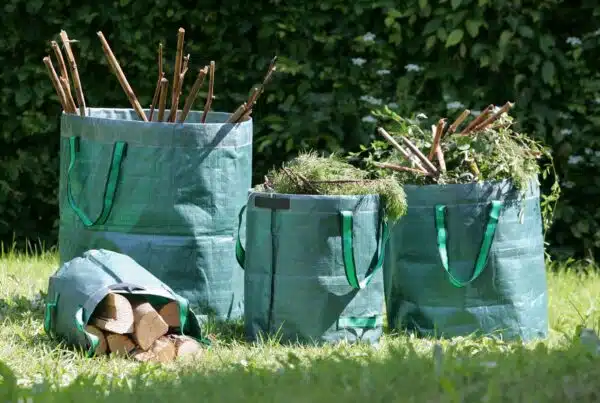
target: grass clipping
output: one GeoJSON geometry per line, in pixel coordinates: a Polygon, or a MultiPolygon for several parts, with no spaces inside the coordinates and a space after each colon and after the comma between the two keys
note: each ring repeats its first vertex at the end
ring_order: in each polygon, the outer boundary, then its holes
{"type": "Polygon", "coordinates": [[[393,178],[372,179],[369,172],[357,168],[336,156],[322,157],[313,152],[302,153],[279,169],[275,169],[269,172],[265,179],[265,183],[256,187],[255,190],[265,192],[275,192],[283,194],[338,195],[360,195],[375,194],[379,195],[382,202],[386,218],[391,221],[396,221],[405,214],[407,209],[405,193],[399,182],[393,178]]]}

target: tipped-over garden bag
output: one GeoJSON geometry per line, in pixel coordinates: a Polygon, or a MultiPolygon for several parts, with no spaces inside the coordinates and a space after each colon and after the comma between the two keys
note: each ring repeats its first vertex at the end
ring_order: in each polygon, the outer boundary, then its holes
{"type": "Polygon", "coordinates": [[[223,319],[241,318],[243,311],[243,273],[235,261],[236,218],[240,207],[246,202],[252,169],[252,120],[236,124],[225,123],[230,114],[214,112],[209,113],[205,124],[199,124],[201,113],[190,112],[185,124],[142,122],[132,109],[100,109],[90,108],[86,117],[63,113],[61,121],[60,188],[59,194],[60,210],[59,245],[61,263],[68,261],[90,249],[108,249],[128,255],[188,300],[197,313],[223,319]]]}
{"type": "Polygon", "coordinates": [[[538,182],[532,181],[523,196],[509,180],[468,184],[414,186],[404,185],[408,206],[408,214],[391,229],[384,269],[388,323],[391,329],[406,329],[424,336],[452,337],[476,334],[502,338],[506,340],[529,340],[546,337],[548,332],[548,300],[544,254],[544,243],[538,182]]]}
{"type": "Polygon", "coordinates": [[[330,196],[292,195],[255,192],[250,194],[247,205],[239,212],[240,227],[246,214],[245,249],[240,239],[237,246],[238,261],[245,270],[245,323],[247,336],[255,341],[260,335],[274,337],[283,342],[313,343],[318,344],[341,341],[376,343],[382,334],[384,293],[381,268],[384,256],[384,246],[387,229],[380,207],[378,196],[330,196]]]}
{"type": "Polygon", "coordinates": [[[89,250],[82,255],[62,264],[60,268],[50,277],[46,302],[44,328],[48,335],[64,340],[69,344],[86,349],[88,356],[93,356],[100,341],[94,334],[87,332],[85,328],[94,310],[108,293],[118,293],[146,297],[151,304],[159,306],[174,301],[178,303],[181,333],[201,340],[201,327],[187,300],[179,295],[128,256],[107,250],[89,250]]]}

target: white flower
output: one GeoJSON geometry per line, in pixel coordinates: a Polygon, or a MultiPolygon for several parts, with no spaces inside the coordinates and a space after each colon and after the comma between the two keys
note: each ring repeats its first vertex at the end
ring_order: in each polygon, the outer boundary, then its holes
{"type": "Polygon", "coordinates": [[[562,129],[560,132],[562,135],[567,136],[571,135],[572,134],[572,130],[570,129],[562,129]]]}
{"type": "Polygon", "coordinates": [[[386,75],[391,73],[390,70],[384,69],[380,69],[379,71],[378,69],[376,73],[379,75],[386,75]]]}
{"type": "Polygon", "coordinates": [[[366,63],[366,59],[362,58],[358,57],[360,58],[352,58],[352,62],[354,65],[361,66],[365,63],[366,63]]]}
{"type": "Polygon", "coordinates": [[[584,152],[585,152],[586,155],[589,155],[593,153],[593,150],[589,148],[585,148],[584,152]]]}
{"type": "Polygon", "coordinates": [[[580,38],[574,37],[568,37],[565,42],[573,46],[577,46],[582,44],[582,42],[580,38]]]}
{"type": "Polygon", "coordinates": [[[417,72],[422,70],[423,69],[419,66],[415,64],[408,64],[404,66],[405,70],[409,72],[413,71],[417,72]]]}
{"type": "Polygon", "coordinates": [[[594,102],[597,104],[600,104],[600,98],[595,98],[594,102]]]}
{"type": "Polygon", "coordinates": [[[388,105],[389,108],[397,108],[398,106],[398,104],[394,102],[390,103],[388,105]]]}
{"type": "Polygon", "coordinates": [[[366,115],[368,116],[364,116],[361,120],[364,122],[370,123],[374,123],[378,121],[372,116],[370,115],[366,115]]]}
{"type": "Polygon", "coordinates": [[[375,98],[369,95],[364,95],[360,97],[360,100],[376,105],[381,105],[383,100],[375,98]]]}
{"type": "Polygon", "coordinates": [[[459,109],[464,107],[464,106],[461,102],[455,101],[453,102],[451,102],[446,105],[447,109],[459,109]]]}
{"type": "Polygon", "coordinates": [[[567,181],[563,182],[563,187],[568,188],[573,188],[575,185],[575,183],[571,181],[567,181]]]}
{"type": "Polygon", "coordinates": [[[427,119],[427,116],[423,113],[421,112],[417,114],[416,117],[418,119],[427,119]]]}
{"type": "Polygon", "coordinates": [[[371,42],[375,40],[376,35],[370,32],[367,32],[364,36],[363,34],[362,40],[366,42],[371,42]]]}
{"type": "Polygon", "coordinates": [[[582,156],[574,155],[572,156],[570,156],[568,160],[568,164],[572,165],[576,165],[584,161],[584,159],[582,156]]]}
{"type": "Polygon", "coordinates": [[[595,36],[596,36],[600,35],[600,29],[599,29],[595,31],[594,31],[592,35],[595,36]]]}

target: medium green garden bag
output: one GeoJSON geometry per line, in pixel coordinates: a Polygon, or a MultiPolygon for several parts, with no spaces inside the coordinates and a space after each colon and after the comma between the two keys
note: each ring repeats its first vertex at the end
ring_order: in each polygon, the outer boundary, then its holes
{"type": "Polygon", "coordinates": [[[44,329],[47,334],[65,341],[69,344],[86,349],[88,356],[93,356],[99,342],[98,337],[84,330],[96,307],[109,292],[126,294],[146,297],[151,304],[163,305],[174,300],[179,305],[179,320],[181,324],[181,333],[198,339],[202,337],[200,325],[196,316],[189,306],[189,301],[177,294],[169,287],[128,256],[107,250],[89,250],[82,255],[62,264],[60,268],[50,277],[45,307],[44,329]]]}
{"type": "Polygon", "coordinates": [[[423,336],[451,337],[456,336],[481,335],[524,341],[546,337],[548,333],[548,300],[544,253],[544,246],[539,187],[536,181],[531,181],[523,196],[513,185],[510,180],[496,182],[422,186],[404,185],[408,206],[408,214],[391,229],[384,269],[388,322],[390,329],[411,331],[423,336]]]}
{"type": "Polygon", "coordinates": [[[237,251],[238,261],[245,270],[245,324],[247,337],[254,340],[261,336],[277,337],[280,341],[321,344],[340,341],[376,343],[382,333],[384,298],[383,279],[381,270],[387,226],[383,218],[378,196],[327,196],[297,195],[251,192],[247,203],[239,213],[240,227],[246,214],[245,245],[238,238],[237,251]]]}
{"type": "Polygon", "coordinates": [[[61,120],[60,173],[59,205],[60,209],[59,246],[61,264],[91,249],[106,249],[128,255],[188,300],[196,313],[222,319],[240,319],[243,313],[243,272],[235,261],[236,219],[239,207],[245,203],[251,182],[252,162],[252,120],[236,124],[225,123],[230,114],[214,112],[209,113],[205,124],[199,123],[201,112],[190,112],[185,124],[142,122],[132,109],[110,109],[90,108],[86,117],[63,113],[61,120]]]}

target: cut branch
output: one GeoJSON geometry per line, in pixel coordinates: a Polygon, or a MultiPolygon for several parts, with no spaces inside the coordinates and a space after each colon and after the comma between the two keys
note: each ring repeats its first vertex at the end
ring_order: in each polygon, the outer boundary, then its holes
{"type": "Polygon", "coordinates": [[[67,106],[66,97],[63,89],[53,65],[51,60],[49,56],[43,57],[43,61],[46,66],[51,79],[53,85],[57,94],[62,107],[64,111],[69,111],[69,107],[67,106]]]}
{"type": "Polygon", "coordinates": [[[377,129],[378,133],[382,136],[395,148],[410,162],[413,162],[417,168],[424,172],[428,172],[419,161],[419,160],[405,149],[397,142],[396,142],[394,138],[381,127],[377,129]]]}
{"type": "Polygon", "coordinates": [[[119,81],[131,104],[138,115],[143,121],[147,122],[148,120],[133,90],[129,84],[120,66],[109,45],[102,32],[100,30],[97,34],[101,41],[104,52],[107,58],[109,63],[117,77],[119,81]]]}
{"type": "Polygon", "coordinates": [[[470,114],[470,109],[469,111],[468,109],[463,111],[455,121],[451,124],[446,133],[447,134],[449,135],[455,132],[458,127],[470,114]]]}
{"type": "Polygon", "coordinates": [[[214,94],[214,80],[215,66],[215,62],[211,60],[210,65],[209,87],[206,101],[205,106],[201,120],[202,123],[205,123],[206,118],[209,111],[211,107],[214,94]]]}
{"type": "Polygon", "coordinates": [[[162,43],[159,43],[158,58],[158,77],[152,101],[150,108],[149,117],[149,121],[153,121],[154,110],[157,103],[159,99],[161,81],[164,76],[163,65],[163,47],[162,43]]]}
{"type": "Polygon", "coordinates": [[[374,162],[372,162],[373,165],[380,168],[389,169],[402,172],[409,172],[423,175],[427,176],[431,176],[431,174],[422,170],[404,166],[399,165],[390,163],[374,162]]]}
{"type": "Polygon", "coordinates": [[[246,110],[247,106],[247,102],[245,102],[237,108],[235,112],[231,115],[227,121],[227,123],[238,123],[244,114],[246,110]]]}
{"type": "Polygon", "coordinates": [[[464,130],[459,134],[464,135],[465,135],[472,131],[476,126],[486,118],[493,109],[495,105],[491,104],[481,112],[481,114],[471,121],[464,130]]]}
{"type": "Polygon", "coordinates": [[[511,108],[512,108],[514,104],[510,102],[506,102],[498,111],[481,123],[476,126],[473,130],[482,130],[484,129],[499,118],[502,114],[506,112],[511,108]]]}
{"type": "Polygon", "coordinates": [[[445,118],[439,120],[435,131],[433,141],[428,158],[429,161],[432,161],[437,149],[439,146],[440,140],[442,136],[446,120],[445,118]]]}
{"type": "Polygon", "coordinates": [[[76,109],[77,109],[75,102],[72,96],[71,90],[67,79],[63,77],[60,77],[60,82],[65,94],[65,97],[66,103],[68,107],[68,112],[72,113],[76,113],[76,109]]]}
{"type": "Polygon", "coordinates": [[[184,122],[188,115],[203,83],[208,72],[208,66],[206,66],[200,70],[187,98],[184,105],[183,111],[179,119],[179,122],[182,123],[184,122]]]}
{"type": "Polygon", "coordinates": [[[177,113],[179,96],[178,97],[179,85],[179,81],[182,67],[183,57],[183,52],[185,31],[183,28],[179,28],[177,38],[178,36],[177,42],[176,57],[174,71],[174,75],[172,83],[172,87],[171,108],[169,117],[167,121],[174,122],[177,113]]]}
{"type": "Polygon", "coordinates": [[[163,122],[166,105],[168,89],[169,84],[167,79],[162,77],[161,81],[160,94],[159,106],[159,110],[157,120],[159,122],[163,122]]]}
{"type": "Polygon", "coordinates": [[[428,171],[433,174],[437,174],[438,172],[437,168],[433,165],[409,139],[404,136],[400,136],[405,145],[412,151],[412,153],[416,155],[423,164],[428,171]]]}
{"type": "Polygon", "coordinates": [[[71,72],[73,79],[75,91],[80,114],[82,116],[86,116],[86,106],[82,87],[78,71],[78,68],[75,59],[67,33],[63,30],[61,30],[60,35],[63,45],[65,49],[71,72]]]}
{"type": "Polygon", "coordinates": [[[55,41],[51,41],[51,46],[54,51],[58,64],[61,78],[65,78],[68,82],[69,77],[68,74],[67,69],[62,52],[57,42],[55,41]]]}

